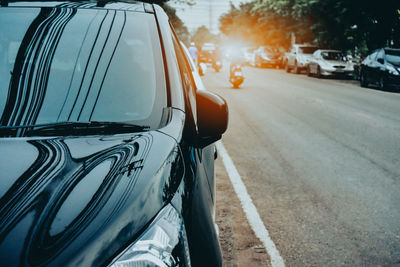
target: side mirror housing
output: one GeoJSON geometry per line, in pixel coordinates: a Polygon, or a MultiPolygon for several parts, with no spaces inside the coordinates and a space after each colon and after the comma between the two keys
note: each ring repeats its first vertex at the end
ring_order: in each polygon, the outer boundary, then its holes
{"type": "Polygon", "coordinates": [[[228,108],[226,101],[221,97],[215,94],[205,90],[199,90],[196,92],[197,108],[197,119],[198,129],[197,146],[202,148],[207,146],[220,139],[221,139],[223,133],[227,130],[228,124],[228,119],[229,115],[228,108]]]}

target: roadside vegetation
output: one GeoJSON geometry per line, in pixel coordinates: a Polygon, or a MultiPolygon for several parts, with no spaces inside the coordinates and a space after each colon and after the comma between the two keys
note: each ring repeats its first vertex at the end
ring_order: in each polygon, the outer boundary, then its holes
{"type": "Polygon", "coordinates": [[[188,5],[192,5],[196,2],[193,0],[176,0],[172,1],[166,0],[144,0],[144,2],[146,2],[156,4],[161,6],[167,14],[170,20],[170,21],[174,28],[180,40],[187,44],[189,43],[190,35],[188,29],[184,24],[182,20],[176,15],[176,11],[175,8],[171,7],[167,2],[174,2],[183,3],[188,5]]]}
{"type": "Polygon", "coordinates": [[[356,51],[363,53],[379,47],[400,47],[400,1],[396,0],[367,1],[362,0],[259,0],[239,5],[238,9],[232,5],[230,11],[220,18],[220,31],[232,39],[245,40],[256,45],[268,45],[288,48],[295,37],[297,43],[309,42],[322,47],[356,51]]]}

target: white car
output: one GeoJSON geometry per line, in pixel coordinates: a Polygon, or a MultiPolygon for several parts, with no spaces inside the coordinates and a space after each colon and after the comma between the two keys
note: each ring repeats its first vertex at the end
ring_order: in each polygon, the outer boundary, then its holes
{"type": "Polygon", "coordinates": [[[352,77],[354,72],[354,67],[352,62],[348,59],[344,53],[338,50],[325,50],[319,49],[314,52],[312,57],[307,66],[307,72],[308,76],[315,76],[319,78],[323,76],[339,76],[352,77]]]}
{"type": "Polygon", "coordinates": [[[312,58],[312,55],[318,48],[319,47],[307,44],[293,44],[291,49],[290,52],[286,53],[284,59],[284,63],[285,69],[288,73],[293,69],[295,74],[300,74],[302,70],[306,70],[308,64],[312,58]]]}

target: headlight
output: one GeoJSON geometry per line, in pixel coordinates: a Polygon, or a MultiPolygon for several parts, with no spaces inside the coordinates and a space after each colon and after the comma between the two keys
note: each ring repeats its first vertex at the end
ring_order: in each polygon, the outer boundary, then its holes
{"type": "Polygon", "coordinates": [[[140,267],[147,266],[151,267],[156,266],[168,267],[173,266],[191,266],[190,261],[189,251],[184,223],[182,218],[172,205],[168,205],[162,210],[139,238],[114,260],[110,266],[111,267],[140,267]]]}
{"type": "Polygon", "coordinates": [[[386,65],[386,69],[388,70],[389,74],[395,75],[399,75],[399,71],[394,67],[390,65],[386,65]]]}

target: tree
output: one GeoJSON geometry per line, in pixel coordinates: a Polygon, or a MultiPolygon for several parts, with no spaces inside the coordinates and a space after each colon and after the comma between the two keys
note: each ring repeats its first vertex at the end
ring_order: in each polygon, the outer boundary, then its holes
{"type": "Polygon", "coordinates": [[[295,33],[297,42],[311,42],[327,48],[370,50],[379,47],[389,46],[400,47],[400,0],[366,1],[362,0],[259,0],[249,3],[240,5],[238,9],[232,6],[230,11],[220,18],[221,31],[228,36],[240,35],[252,39],[258,44],[266,44],[284,46],[290,46],[291,33],[295,33]]]}
{"type": "Polygon", "coordinates": [[[176,10],[167,4],[163,4],[163,8],[169,17],[170,21],[173,26],[176,33],[181,41],[182,41],[187,45],[189,41],[190,36],[189,32],[187,28],[182,21],[176,14],[176,10]]]}
{"type": "MultiPolygon", "coordinates": [[[[187,28],[182,21],[176,14],[176,10],[168,4],[169,0],[144,0],[144,2],[160,5],[164,10],[167,14],[174,29],[180,40],[187,44],[189,40],[189,32],[187,28]]],[[[179,3],[183,3],[188,5],[192,5],[195,3],[194,0],[175,0],[172,2],[179,3]]]]}
{"type": "Polygon", "coordinates": [[[197,28],[191,38],[191,41],[195,42],[196,46],[201,47],[204,43],[209,42],[216,42],[217,40],[217,36],[216,36],[209,31],[207,27],[204,26],[200,26],[202,27],[197,28]]]}

